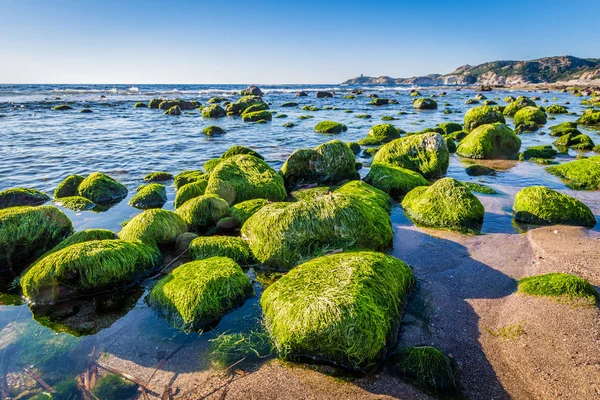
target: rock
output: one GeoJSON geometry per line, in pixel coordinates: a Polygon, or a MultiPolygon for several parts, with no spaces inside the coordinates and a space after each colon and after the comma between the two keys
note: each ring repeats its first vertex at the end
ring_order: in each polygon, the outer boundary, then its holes
{"type": "Polygon", "coordinates": [[[356,142],[347,142],[348,147],[350,148],[355,155],[359,154],[361,151],[361,146],[356,142]]]}
{"type": "Polygon", "coordinates": [[[285,162],[282,167],[280,173],[284,180],[286,187],[290,190],[300,185],[313,183],[330,184],[334,184],[347,179],[351,180],[359,177],[355,168],[355,156],[351,149],[344,143],[338,140],[332,140],[313,149],[304,148],[294,151],[285,162]]]}
{"type": "Polygon", "coordinates": [[[526,149],[526,150],[519,154],[519,160],[523,161],[531,158],[535,158],[548,159],[553,158],[559,153],[549,145],[540,145],[538,146],[532,146],[526,149]]]}
{"type": "Polygon", "coordinates": [[[56,245],[72,233],[73,229],[71,222],[67,216],[54,206],[29,207],[12,207],[0,210],[0,271],[10,270],[14,273],[20,273],[32,261],[56,245]]]}
{"type": "Polygon", "coordinates": [[[129,204],[131,206],[140,209],[161,208],[166,203],[167,199],[166,189],[164,185],[157,183],[150,183],[145,185],[130,199],[129,204]]]}
{"type": "Polygon", "coordinates": [[[371,368],[384,360],[387,345],[395,341],[396,329],[401,320],[403,305],[416,282],[410,267],[400,260],[385,254],[367,251],[349,251],[315,258],[296,267],[265,290],[260,301],[265,317],[265,323],[280,356],[285,359],[307,359],[361,371],[371,368]]]}
{"type": "Polygon", "coordinates": [[[213,236],[209,237],[198,237],[191,242],[189,249],[189,253],[192,259],[196,260],[205,259],[213,257],[227,257],[240,264],[247,264],[250,259],[250,250],[247,243],[242,239],[238,237],[222,236],[213,236]]]}
{"type": "Polygon", "coordinates": [[[443,138],[445,139],[448,150],[450,154],[452,154],[456,152],[457,147],[453,139],[452,139],[448,137],[443,138]]]}
{"type": "Polygon", "coordinates": [[[148,108],[154,109],[158,109],[159,105],[164,101],[163,99],[155,98],[153,99],[151,99],[148,104],[148,108]]]}
{"type": "Polygon", "coordinates": [[[266,103],[262,102],[258,102],[252,104],[244,110],[243,114],[242,112],[242,118],[244,114],[259,111],[264,111],[269,109],[269,107],[266,103]]]}
{"type": "Polygon", "coordinates": [[[465,113],[464,122],[464,127],[466,132],[470,132],[481,125],[497,123],[506,123],[505,119],[502,114],[496,111],[490,106],[479,106],[472,108],[465,113]]]}
{"type": "Polygon", "coordinates": [[[472,192],[491,195],[497,194],[497,192],[493,189],[487,186],[474,182],[460,182],[472,192]]]}
{"type": "Polygon", "coordinates": [[[418,173],[407,169],[388,164],[384,164],[374,163],[364,180],[372,186],[389,194],[392,198],[397,199],[403,196],[417,186],[426,186],[430,183],[418,173]]]}
{"type": "Polygon", "coordinates": [[[80,110],[80,113],[93,113],[93,110],[92,110],[88,108],[83,108],[85,109],[80,110]]]}
{"type": "Polygon", "coordinates": [[[208,126],[202,130],[202,134],[203,133],[207,136],[216,136],[225,134],[226,132],[224,129],[217,126],[208,126]]]}
{"type": "Polygon", "coordinates": [[[534,132],[539,130],[540,126],[536,123],[532,121],[526,121],[528,122],[524,122],[517,125],[516,126],[515,131],[514,129],[515,134],[520,134],[530,132],[534,132]]]}
{"type": "Polygon", "coordinates": [[[298,103],[294,102],[287,102],[282,104],[281,103],[281,107],[298,107],[299,105],[298,103]]]}
{"type": "Polygon", "coordinates": [[[374,97],[369,104],[372,105],[377,106],[381,106],[386,105],[390,103],[389,99],[384,98],[374,97]]]}
{"type": "Polygon", "coordinates": [[[58,105],[53,107],[52,110],[58,111],[62,111],[71,110],[74,108],[70,106],[65,104],[61,104],[63,105],[58,105]]]}
{"type": "Polygon", "coordinates": [[[509,105],[508,104],[502,113],[506,116],[513,116],[521,109],[527,107],[537,107],[536,103],[532,100],[528,98],[523,96],[519,96],[516,100],[512,101],[509,105]]]}
{"type": "Polygon", "coordinates": [[[261,98],[264,94],[260,88],[256,86],[252,85],[250,85],[239,93],[243,96],[261,96],[261,98]]]}
{"type": "Polygon", "coordinates": [[[128,222],[121,230],[118,235],[120,239],[127,241],[140,241],[144,243],[155,247],[164,248],[172,247],[179,236],[187,231],[187,227],[184,221],[175,213],[169,210],[155,209],[149,209],[137,215],[128,222]]]}
{"type": "Polygon", "coordinates": [[[377,152],[374,157],[373,163],[387,163],[418,172],[426,178],[435,178],[445,175],[449,162],[449,154],[446,142],[440,134],[431,132],[422,134],[408,136],[403,138],[397,139],[382,146],[377,152]]]}
{"type": "Polygon", "coordinates": [[[578,119],[576,123],[587,126],[599,126],[600,124],[600,110],[596,111],[585,114],[578,119]]]}
{"type": "Polygon", "coordinates": [[[54,198],[58,199],[64,197],[79,196],[78,188],[81,183],[85,178],[79,175],[70,175],[58,185],[54,192],[54,198]]]}
{"type": "Polygon", "coordinates": [[[268,204],[268,200],[264,199],[253,199],[249,200],[235,204],[230,209],[230,214],[238,223],[240,227],[253,215],[259,210],[263,207],[268,204]]]}
{"type": "Polygon", "coordinates": [[[457,154],[463,157],[477,159],[511,158],[516,156],[520,150],[521,140],[507,125],[500,123],[481,125],[473,131],[459,143],[457,150],[457,154]]]}
{"type": "MultiPolygon", "coordinates": [[[[369,131],[367,135],[364,139],[359,140],[359,145],[374,145],[387,143],[393,140],[400,138],[401,133],[406,133],[403,131],[401,131],[391,124],[379,124],[372,127],[369,131]]],[[[360,146],[359,149],[360,152],[360,146]]]]}
{"type": "Polygon", "coordinates": [[[306,97],[309,95],[306,92],[302,91],[298,92],[297,92],[295,96],[298,97],[306,97]]]}
{"type": "Polygon", "coordinates": [[[333,97],[333,93],[331,92],[321,91],[317,91],[316,96],[318,98],[329,98],[333,97]]]}
{"type": "Polygon", "coordinates": [[[247,200],[258,198],[262,198],[274,201],[282,201],[287,195],[285,190],[283,178],[278,174],[264,161],[256,157],[245,154],[241,154],[223,159],[211,172],[205,193],[208,195],[214,194],[226,200],[230,205],[247,200]]]}
{"type": "Polygon", "coordinates": [[[478,104],[479,102],[478,100],[474,99],[468,99],[463,103],[466,105],[478,104]]]}
{"type": "Polygon", "coordinates": [[[198,181],[189,183],[180,187],[177,191],[174,203],[174,208],[176,209],[182,206],[184,203],[193,198],[195,198],[205,194],[206,188],[208,184],[208,177],[206,174],[203,179],[198,181]]]}
{"type": "MultiPolygon", "coordinates": [[[[176,99],[177,100],[165,100],[160,102],[157,109],[165,110],[169,110],[176,106],[181,110],[186,111],[196,110],[197,106],[195,102],[191,101],[180,100],[176,99]]],[[[174,115],[179,115],[178,113],[174,115]]],[[[175,114],[170,114],[173,115],[175,114]]]]}
{"type": "Polygon", "coordinates": [[[206,194],[194,198],[184,203],[181,207],[176,210],[176,214],[180,216],[183,221],[187,224],[189,229],[195,232],[203,232],[214,226],[222,218],[229,215],[229,206],[225,200],[214,194],[206,194]]]}
{"type": "Polygon", "coordinates": [[[557,148],[565,150],[568,147],[578,150],[592,150],[595,145],[592,139],[588,136],[584,134],[570,133],[560,137],[553,143],[557,148]]]}
{"type": "Polygon", "coordinates": [[[425,110],[430,110],[437,109],[438,105],[436,101],[432,99],[428,98],[418,98],[420,99],[416,99],[413,103],[413,107],[414,109],[425,110]]]}
{"type": "Polygon", "coordinates": [[[272,121],[272,116],[271,112],[264,110],[261,111],[245,112],[242,115],[242,120],[245,122],[258,122],[262,120],[268,121],[272,121]]]}
{"type": "Polygon", "coordinates": [[[173,180],[173,175],[169,173],[161,171],[157,172],[153,172],[148,174],[144,177],[144,181],[149,182],[163,182],[173,180]]]}
{"type": "Polygon", "coordinates": [[[572,133],[581,134],[581,133],[577,128],[577,123],[571,122],[563,122],[563,123],[553,126],[549,128],[551,132],[550,133],[551,136],[560,136],[572,133]]]}
{"type": "Polygon", "coordinates": [[[468,167],[465,170],[468,176],[476,176],[495,175],[497,171],[493,169],[482,165],[475,164],[468,167]]]}
{"type": "Polygon", "coordinates": [[[226,217],[222,218],[217,222],[216,227],[218,230],[224,233],[232,233],[239,229],[240,228],[240,224],[238,222],[235,218],[228,216],[230,217],[226,217]]]}
{"type": "Polygon", "coordinates": [[[458,132],[463,130],[463,125],[455,122],[445,122],[447,123],[442,123],[437,126],[442,129],[444,134],[448,135],[454,133],[454,132],[458,132]]]}
{"type": "Polygon", "coordinates": [[[600,156],[594,156],[585,159],[577,160],[546,168],[546,171],[563,179],[570,188],[578,190],[600,190],[600,156]]]}
{"type": "Polygon", "coordinates": [[[40,259],[25,272],[20,281],[24,296],[37,303],[47,303],[85,294],[93,294],[105,290],[108,286],[112,289],[119,285],[127,285],[145,276],[162,263],[161,253],[158,249],[140,242],[130,242],[122,240],[95,240],[74,244],[40,259]]]}
{"type": "Polygon", "coordinates": [[[198,237],[198,235],[194,233],[190,232],[185,232],[183,233],[177,237],[175,244],[175,254],[181,254],[189,249],[189,246],[194,239],[198,237]]]}
{"type": "Polygon", "coordinates": [[[18,206],[35,206],[43,204],[50,200],[50,197],[44,193],[34,189],[22,188],[13,188],[0,191],[0,209],[18,206]]]}
{"type": "Polygon", "coordinates": [[[141,102],[137,102],[134,104],[134,108],[146,108],[149,106],[145,103],[141,102]]]}
{"type": "Polygon", "coordinates": [[[552,105],[545,108],[546,113],[551,114],[564,114],[568,113],[568,111],[566,107],[559,105],[552,105]]]}
{"type": "Polygon", "coordinates": [[[76,212],[83,211],[88,211],[94,209],[96,206],[96,204],[90,200],[80,196],[71,196],[67,197],[62,197],[56,200],[55,204],[76,212]]]}
{"type": "Polygon", "coordinates": [[[178,116],[182,114],[182,112],[179,106],[176,105],[170,108],[164,113],[165,115],[178,116]]]}
{"type": "Polygon", "coordinates": [[[469,189],[460,182],[452,178],[442,178],[430,186],[419,186],[408,193],[402,202],[402,206],[406,214],[415,224],[433,228],[448,229],[464,233],[476,233],[480,231],[484,216],[484,208],[480,201],[473,195],[469,189]]]}
{"type": "Polygon", "coordinates": [[[318,192],[304,200],[288,203],[274,203],[266,205],[248,219],[242,227],[242,237],[246,239],[255,258],[267,267],[283,270],[288,270],[304,260],[329,250],[354,247],[376,250],[385,250],[391,245],[393,236],[388,214],[392,200],[387,194],[360,181],[351,181],[330,192],[323,194],[318,192]]]}
{"type": "Polygon", "coordinates": [[[97,204],[106,204],[118,202],[126,197],[128,193],[128,191],[126,187],[109,176],[100,172],[94,172],[87,177],[78,185],[78,194],[92,201],[97,204]]]}
{"type": "Polygon", "coordinates": [[[314,131],[318,133],[334,134],[338,134],[344,132],[348,130],[347,126],[341,123],[333,121],[321,121],[315,126],[314,131]]]}
{"type": "Polygon", "coordinates": [[[225,111],[221,106],[217,104],[212,104],[214,105],[207,106],[202,109],[202,117],[205,118],[221,118],[226,116],[226,112],[225,111]]]}
{"type": "Polygon", "coordinates": [[[264,102],[260,96],[253,96],[244,96],[240,98],[237,102],[228,104],[226,107],[226,111],[227,115],[239,115],[243,114],[246,110],[254,105],[258,104],[262,104],[261,110],[265,109],[264,102]]]}
{"type": "Polygon", "coordinates": [[[253,156],[262,160],[264,160],[264,157],[257,152],[247,147],[242,146],[238,145],[234,145],[224,152],[221,158],[224,159],[238,155],[243,155],[241,154],[249,155],[253,156]]]}
{"type": "Polygon", "coordinates": [[[525,223],[539,225],[554,225],[556,224],[592,227],[596,225],[596,220],[589,207],[580,201],[572,197],[542,186],[531,186],[523,189],[517,193],[513,206],[514,220],[525,223]]]}
{"type": "Polygon", "coordinates": [[[538,125],[544,125],[547,121],[547,117],[545,113],[541,110],[536,107],[522,107],[518,112],[514,114],[514,122],[517,127],[522,124],[529,123],[534,123],[538,125]]]}
{"type": "Polygon", "coordinates": [[[242,304],[244,300],[253,293],[252,284],[237,263],[227,257],[214,257],[203,260],[193,261],[182,265],[176,268],[168,275],[163,278],[153,287],[148,296],[148,304],[175,327],[182,330],[205,330],[216,325],[223,315],[242,304]]]}
{"type": "Polygon", "coordinates": [[[176,190],[177,190],[184,185],[188,183],[194,182],[208,178],[204,176],[204,173],[200,170],[188,170],[182,172],[178,174],[174,177],[174,186],[176,190]]]}
{"type": "Polygon", "coordinates": [[[78,231],[68,237],[50,250],[43,254],[41,258],[70,246],[74,244],[92,241],[103,240],[113,240],[117,239],[117,235],[113,232],[107,229],[88,229],[86,230],[78,231]]]}

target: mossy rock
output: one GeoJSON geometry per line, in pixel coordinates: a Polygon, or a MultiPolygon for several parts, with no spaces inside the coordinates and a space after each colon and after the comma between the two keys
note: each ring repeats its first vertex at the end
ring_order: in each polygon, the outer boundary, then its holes
{"type": "Polygon", "coordinates": [[[156,171],[158,172],[153,172],[148,174],[144,177],[144,181],[149,182],[164,182],[168,181],[173,180],[173,174],[162,171],[156,171]]]}
{"type": "Polygon", "coordinates": [[[250,95],[248,96],[244,96],[240,98],[237,102],[228,104],[226,107],[226,111],[227,115],[240,115],[246,111],[250,107],[255,104],[264,103],[261,97],[257,96],[250,95]]]}
{"type": "Polygon", "coordinates": [[[189,262],[178,267],[162,279],[153,287],[148,296],[148,304],[177,328],[183,330],[201,330],[209,328],[217,323],[223,315],[242,304],[244,300],[252,294],[253,290],[251,282],[236,262],[226,257],[213,257],[207,259],[189,262]]]}
{"type": "Polygon", "coordinates": [[[21,206],[37,206],[45,203],[49,201],[50,197],[44,193],[34,189],[24,188],[13,188],[0,191],[0,209],[21,206]]]}
{"type": "Polygon", "coordinates": [[[582,133],[577,130],[577,123],[573,122],[563,122],[563,123],[549,127],[550,131],[551,131],[550,135],[553,136],[561,136],[566,134],[575,132],[580,133],[582,133]]]}
{"type": "Polygon", "coordinates": [[[451,154],[455,153],[457,148],[456,144],[453,139],[446,137],[444,138],[449,152],[451,154]]]}
{"type": "Polygon", "coordinates": [[[221,97],[212,97],[206,102],[210,104],[222,103],[222,102],[226,101],[226,99],[221,97]]]}
{"type": "Polygon", "coordinates": [[[369,131],[366,137],[358,142],[361,145],[375,145],[387,143],[393,140],[400,138],[401,133],[404,133],[391,124],[379,124],[372,127],[369,131]]]}
{"type": "Polygon", "coordinates": [[[436,393],[444,393],[451,394],[456,392],[458,388],[458,383],[454,373],[452,362],[448,357],[435,347],[427,346],[401,348],[391,359],[394,369],[401,377],[426,390],[436,393]]]}
{"type": "Polygon", "coordinates": [[[248,245],[242,238],[226,236],[211,236],[209,237],[199,237],[195,239],[190,243],[189,250],[190,257],[195,260],[211,258],[212,257],[227,257],[240,264],[247,264],[250,258],[250,250],[248,245]]]}
{"type": "Polygon", "coordinates": [[[505,102],[510,103],[516,100],[517,99],[513,96],[508,96],[503,99],[505,102]]]}
{"type": "Polygon", "coordinates": [[[566,300],[570,301],[583,300],[593,304],[600,301],[600,295],[589,282],[572,274],[560,273],[550,273],[548,274],[532,276],[520,279],[518,285],[519,292],[531,295],[555,298],[558,300],[566,300]]]}
{"type": "Polygon", "coordinates": [[[188,111],[196,109],[197,107],[196,103],[192,101],[188,101],[184,100],[175,99],[173,100],[164,100],[159,103],[158,108],[162,110],[169,110],[175,107],[179,107],[179,110],[188,111]]]}
{"type": "Polygon", "coordinates": [[[224,199],[231,205],[248,200],[258,198],[262,198],[274,201],[282,201],[287,195],[284,185],[283,178],[278,174],[264,161],[256,157],[245,154],[241,154],[223,159],[211,172],[205,194],[215,194],[224,199]]]}
{"type": "Polygon", "coordinates": [[[243,154],[249,155],[253,156],[262,160],[264,160],[264,157],[257,152],[247,147],[242,146],[238,145],[234,145],[224,152],[221,158],[225,159],[231,157],[243,154]]]}
{"type": "Polygon", "coordinates": [[[552,105],[545,108],[546,113],[551,114],[564,114],[568,113],[568,111],[566,107],[559,105],[552,105]]]}
{"type": "Polygon", "coordinates": [[[203,180],[207,178],[202,170],[187,170],[177,174],[174,178],[174,186],[176,190],[185,185],[192,182],[196,182],[200,180],[203,180]]]}
{"type": "Polygon", "coordinates": [[[220,105],[216,104],[212,104],[212,105],[207,106],[202,109],[202,114],[203,118],[221,118],[226,116],[226,112],[225,111],[220,105]]]}
{"type": "Polygon", "coordinates": [[[207,136],[216,136],[225,134],[226,132],[224,129],[217,126],[208,126],[202,130],[202,134],[203,133],[207,136]]]}
{"type": "Polygon", "coordinates": [[[563,179],[570,188],[578,190],[600,190],[600,156],[594,156],[585,159],[577,160],[546,168],[546,171],[563,179]]]}
{"type": "Polygon", "coordinates": [[[514,217],[516,221],[530,224],[541,225],[553,225],[557,224],[566,225],[573,225],[591,227],[596,226],[596,220],[589,207],[579,200],[572,197],[542,186],[532,186],[523,189],[517,193],[513,207],[514,217]]]}
{"type": "Polygon", "coordinates": [[[177,116],[178,116],[182,115],[182,111],[180,107],[176,105],[164,112],[164,115],[177,116]]]}
{"type": "Polygon", "coordinates": [[[472,108],[465,113],[464,120],[464,129],[466,132],[470,132],[480,126],[488,124],[499,123],[506,123],[504,116],[489,106],[479,106],[472,108]]]}
{"type": "Polygon", "coordinates": [[[600,124],[600,110],[596,110],[596,111],[585,114],[578,119],[576,123],[586,126],[599,126],[600,124]]]}
{"type": "Polygon", "coordinates": [[[281,358],[326,363],[362,371],[372,368],[384,359],[387,343],[395,341],[396,330],[400,323],[404,303],[415,283],[411,268],[399,259],[380,253],[368,251],[349,251],[315,258],[300,265],[271,285],[264,292],[260,301],[265,317],[265,324],[281,358]]]}
{"type": "Polygon", "coordinates": [[[397,199],[403,196],[413,189],[418,186],[426,186],[430,183],[418,173],[407,169],[388,164],[374,163],[364,180],[372,186],[389,194],[392,198],[397,199]]]}
{"type": "Polygon", "coordinates": [[[445,174],[449,164],[449,154],[446,142],[439,133],[428,133],[413,135],[394,140],[380,147],[373,159],[373,163],[387,163],[418,172],[426,178],[437,178],[445,174]]]}
{"type": "Polygon", "coordinates": [[[514,131],[504,124],[500,123],[482,125],[477,128],[461,141],[457,149],[457,154],[463,157],[477,159],[513,158],[518,154],[521,145],[521,141],[514,131]]]}
{"type": "Polygon", "coordinates": [[[154,98],[150,100],[148,104],[148,108],[154,109],[158,109],[160,104],[164,101],[163,99],[155,98],[154,98]]]}
{"type": "Polygon", "coordinates": [[[414,109],[425,110],[433,110],[438,108],[438,105],[436,101],[430,98],[418,98],[420,99],[416,99],[413,103],[413,107],[414,109]]]}
{"type": "Polygon", "coordinates": [[[361,150],[361,147],[359,143],[355,142],[347,142],[348,147],[350,148],[355,155],[359,154],[361,150]]]}
{"type": "Polygon", "coordinates": [[[190,230],[198,232],[202,232],[214,226],[220,219],[229,215],[229,206],[227,201],[214,194],[207,194],[193,198],[182,205],[176,212],[187,225],[190,230]]]}
{"type": "Polygon", "coordinates": [[[40,259],[52,253],[56,252],[74,244],[76,244],[90,241],[105,240],[113,240],[117,239],[117,235],[113,232],[107,229],[88,229],[86,230],[78,231],[71,235],[47,252],[42,255],[40,259]]]}
{"type": "Polygon", "coordinates": [[[264,199],[253,199],[249,200],[235,204],[230,209],[230,214],[239,224],[241,226],[253,215],[263,207],[268,204],[268,200],[264,199]]]}
{"type": "Polygon", "coordinates": [[[281,104],[280,108],[281,107],[298,107],[299,105],[298,103],[294,102],[288,102],[281,104]]]}
{"type": "Polygon", "coordinates": [[[84,179],[78,187],[78,194],[92,201],[97,204],[107,204],[117,202],[127,197],[128,191],[126,187],[111,177],[100,172],[95,172],[84,179]]]}
{"type": "Polygon", "coordinates": [[[418,225],[435,228],[448,229],[464,233],[476,233],[480,231],[484,216],[484,208],[480,201],[475,197],[467,187],[460,182],[452,178],[444,178],[427,187],[423,186],[415,188],[407,194],[402,202],[402,207],[409,218],[418,225]]]}
{"type": "Polygon", "coordinates": [[[437,126],[442,129],[444,133],[444,134],[448,135],[463,130],[463,125],[455,122],[445,122],[447,123],[442,123],[437,126]]]}
{"type": "Polygon", "coordinates": [[[256,111],[250,112],[245,111],[242,115],[242,120],[245,122],[257,122],[263,120],[267,121],[271,121],[272,119],[272,113],[268,111],[264,110],[260,111],[256,111]]]}
{"type": "Polygon", "coordinates": [[[559,137],[553,144],[558,148],[567,151],[563,148],[570,147],[579,150],[589,150],[593,149],[595,145],[592,139],[588,136],[584,134],[574,132],[559,137]]]}
{"type": "Polygon", "coordinates": [[[71,110],[74,108],[70,106],[65,104],[61,104],[63,105],[58,105],[53,107],[52,110],[58,111],[62,111],[71,110]]]}
{"type": "Polygon", "coordinates": [[[174,244],[178,236],[186,232],[187,228],[186,223],[175,213],[169,210],[155,209],[149,209],[137,215],[133,218],[123,227],[119,233],[119,238],[126,241],[140,241],[146,244],[161,248],[170,247],[174,244]]]}
{"type": "Polygon", "coordinates": [[[130,242],[122,240],[97,240],[74,244],[40,259],[27,270],[21,278],[20,282],[24,295],[33,301],[40,303],[52,302],[83,294],[92,294],[120,284],[129,284],[145,276],[161,264],[162,258],[158,248],[139,242],[130,242]]]}
{"type": "Polygon", "coordinates": [[[69,176],[62,181],[57,187],[54,192],[54,198],[58,199],[64,197],[68,197],[75,196],[79,195],[78,188],[81,183],[85,178],[82,176],[73,174],[69,176]]]}
{"type": "Polygon", "coordinates": [[[318,133],[331,134],[339,134],[348,130],[347,126],[341,123],[333,121],[321,121],[315,126],[314,131],[318,133]]]}
{"type": "Polygon", "coordinates": [[[375,97],[370,101],[369,105],[380,106],[386,105],[390,103],[389,99],[385,98],[381,98],[375,97]]]}
{"type": "Polygon", "coordinates": [[[270,108],[269,107],[266,103],[262,102],[258,102],[251,105],[248,108],[247,107],[242,115],[242,118],[244,114],[249,113],[260,111],[268,110],[270,108]]]}
{"type": "Polygon", "coordinates": [[[164,185],[157,183],[148,183],[150,184],[143,185],[139,191],[129,200],[129,205],[136,208],[141,209],[161,208],[166,203],[167,199],[166,189],[164,185]]]}
{"type": "Polygon", "coordinates": [[[528,107],[536,107],[536,103],[528,97],[520,96],[518,98],[507,105],[503,112],[504,116],[514,116],[517,112],[523,108],[528,107]]]}
{"type": "Polygon", "coordinates": [[[485,166],[476,164],[470,166],[465,169],[467,175],[472,176],[494,175],[496,174],[496,170],[492,168],[485,166]]]}
{"type": "Polygon", "coordinates": [[[186,202],[191,199],[198,197],[205,194],[206,188],[208,184],[208,176],[207,179],[203,179],[198,181],[189,183],[180,187],[176,194],[174,204],[174,208],[176,209],[182,206],[186,202]]]}
{"type": "Polygon", "coordinates": [[[519,154],[519,160],[523,161],[532,158],[537,158],[550,159],[555,157],[559,153],[553,149],[551,145],[540,145],[538,146],[532,146],[527,148],[526,150],[519,154]]]}
{"type": "Polygon", "coordinates": [[[110,374],[104,376],[97,380],[91,392],[99,399],[106,400],[124,400],[134,398],[137,394],[137,385],[115,374],[110,374]]]}
{"type": "Polygon", "coordinates": [[[76,212],[93,210],[96,206],[96,204],[90,200],[80,196],[71,196],[67,197],[63,197],[56,199],[55,204],[76,212]]]}
{"type": "Polygon", "coordinates": [[[305,105],[301,107],[301,110],[308,111],[319,111],[319,108],[315,106],[311,105],[305,105]]]}
{"type": "Polygon", "coordinates": [[[73,229],[71,222],[67,216],[57,208],[53,206],[25,207],[13,207],[0,210],[0,272],[9,269],[18,274],[32,261],[55,246],[72,233],[73,229]]]}
{"type": "Polygon", "coordinates": [[[247,220],[241,229],[242,236],[246,239],[255,258],[266,266],[281,270],[288,270],[306,259],[333,249],[357,247],[376,250],[385,250],[391,245],[392,231],[388,216],[391,200],[387,194],[361,181],[352,181],[343,185],[331,192],[290,203],[272,203],[263,207],[247,220]]]}
{"type": "Polygon", "coordinates": [[[372,116],[368,114],[358,114],[354,115],[355,118],[364,119],[368,119],[372,118],[372,116]]]}
{"type": "Polygon", "coordinates": [[[449,134],[445,134],[444,137],[447,139],[451,139],[455,141],[456,142],[458,142],[465,138],[468,134],[468,133],[463,130],[458,130],[460,131],[455,131],[449,134]]]}
{"type": "Polygon", "coordinates": [[[356,171],[355,164],[356,160],[354,154],[347,144],[338,140],[334,140],[323,144],[313,149],[299,149],[292,153],[283,165],[280,172],[288,189],[292,189],[302,184],[319,183],[333,184],[348,179],[358,179],[358,175],[356,171]]]}
{"type": "Polygon", "coordinates": [[[514,122],[516,126],[528,123],[534,123],[538,125],[544,125],[547,121],[547,116],[543,111],[536,107],[524,107],[517,112],[514,116],[514,122]]]}
{"type": "Polygon", "coordinates": [[[147,108],[148,106],[148,104],[141,102],[137,102],[134,104],[134,108],[147,108]]]}
{"type": "Polygon", "coordinates": [[[497,194],[497,191],[487,186],[474,182],[463,182],[461,183],[465,186],[472,192],[491,195],[497,194]]]}
{"type": "Polygon", "coordinates": [[[215,159],[210,159],[206,161],[203,167],[209,177],[211,172],[223,161],[223,158],[213,158],[215,159]]]}

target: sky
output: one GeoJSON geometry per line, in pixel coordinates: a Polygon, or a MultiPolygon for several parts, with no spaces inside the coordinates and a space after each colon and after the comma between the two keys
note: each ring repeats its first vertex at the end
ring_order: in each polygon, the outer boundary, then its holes
{"type": "Polygon", "coordinates": [[[249,83],[262,84],[309,83],[337,83],[359,75],[403,77],[450,72],[459,66],[497,60],[519,60],[566,54],[581,57],[600,58],[600,30],[593,21],[600,15],[600,0],[404,1],[315,1],[311,0],[261,1],[214,0],[210,1],[96,0],[0,0],[0,83],[108,83],[120,84],[167,83],[249,83]]]}

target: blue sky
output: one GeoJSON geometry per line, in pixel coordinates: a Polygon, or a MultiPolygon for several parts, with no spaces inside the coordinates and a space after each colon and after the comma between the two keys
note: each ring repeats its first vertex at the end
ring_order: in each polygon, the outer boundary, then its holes
{"type": "Polygon", "coordinates": [[[400,77],[450,72],[460,65],[503,59],[525,59],[568,54],[583,57],[600,57],[600,31],[592,21],[600,14],[600,0],[409,1],[250,1],[169,1],[0,0],[0,83],[337,83],[360,74],[400,77]]]}

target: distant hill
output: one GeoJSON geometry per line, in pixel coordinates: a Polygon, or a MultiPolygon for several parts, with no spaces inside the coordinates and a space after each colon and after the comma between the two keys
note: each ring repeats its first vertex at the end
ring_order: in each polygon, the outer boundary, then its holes
{"type": "Polygon", "coordinates": [[[396,84],[415,85],[476,85],[505,86],[529,84],[554,83],[600,84],[600,59],[583,59],[571,56],[556,56],[527,61],[499,61],[489,62],[475,66],[465,65],[448,74],[442,75],[437,74],[408,78],[392,78],[388,76],[374,77],[362,76],[345,81],[341,84],[360,85],[392,85],[396,84]]]}

